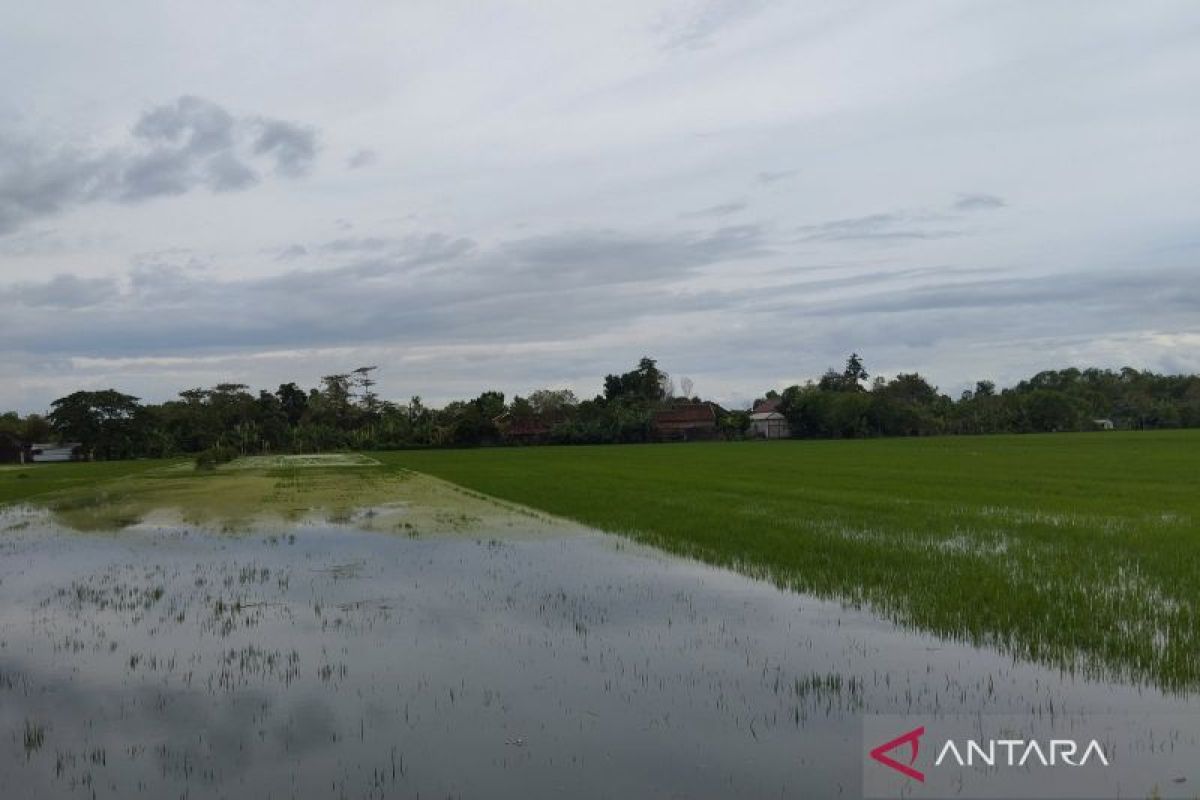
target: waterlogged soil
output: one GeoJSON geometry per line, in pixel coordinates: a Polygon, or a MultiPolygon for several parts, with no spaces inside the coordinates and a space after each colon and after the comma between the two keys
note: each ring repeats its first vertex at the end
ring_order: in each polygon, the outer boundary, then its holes
{"type": "Polygon", "coordinates": [[[861,793],[862,720],[865,713],[1069,715],[1200,712],[1196,699],[1077,677],[895,627],[866,613],[650,549],[410,474],[374,475],[367,466],[352,480],[273,464],[197,478],[181,472],[0,510],[0,798],[90,797],[514,797],[855,797],[861,793]]]}

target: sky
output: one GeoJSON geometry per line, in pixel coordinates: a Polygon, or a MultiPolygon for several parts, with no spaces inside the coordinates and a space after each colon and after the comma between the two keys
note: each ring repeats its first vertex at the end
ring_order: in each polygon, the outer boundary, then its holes
{"type": "Polygon", "coordinates": [[[53,399],[80,388],[116,388],[157,403],[184,389],[229,381],[265,388],[376,364],[381,396],[437,404],[496,388],[510,396],[549,386],[595,395],[605,374],[629,370],[643,354],[703,396],[740,408],[768,390],[814,378],[858,351],[874,376],[917,371],[952,395],[984,378],[1006,385],[1041,370],[1072,365],[1200,373],[1200,6],[1193,2],[771,2],[767,0],[528,2],[75,2],[0,0],[0,410],[44,411],[53,399]]]}

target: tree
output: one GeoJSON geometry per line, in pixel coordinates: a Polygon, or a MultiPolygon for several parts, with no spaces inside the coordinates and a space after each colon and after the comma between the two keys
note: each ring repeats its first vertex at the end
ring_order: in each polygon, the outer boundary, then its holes
{"type": "Polygon", "coordinates": [[[568,389],[553,390],[549,389],[539,389],[531,393],[527,399],[534,413],[539,416],[560,414],[577,405],[578,401],[573,392],[568,389]]]}
{"type": "Polygon", "coordinates": [[[1080,409],[1065,392],[1049,389],[1036,389],[1025,397],[1024,406],[1029,426],[1033,431],[1046,432],[1076,430],[1080,428],[1080,409]]]}
{"type": "Polygon", "coordinates": [[[280,385],[275,393],[287,418],[289,426],[294,427],[299,425],[307,408],[307,394],[293,382],[280,385]]]}
{"type": "Polygon", "coordinates": [[[717,425],[723,436],[728,439],[743,439],[751,426],[750,413],[745,411],[731,411],[718,416],[717,425]]]}
{"type": "MultiPolygon", "coordinates": [[[[343,430],[350,428],[353,415],[351,400],[352,395],[350,374],[333,374],[321,377],[322,389],[319,394],[320,400],[319,407],[315,410],[320,413],[315,421],[343,430]]],[[[310,407],[312,398],[310,394],[310,407]]]]}
{"type": "Polygon", "coordinates": [[[840,374],[831,367],[824,373],[817,387],[823,391],[842,392],[861,392],[865,390],[862,384],[869,376],[858,353],[853,353],[848,357],[845,367],[840,374]]]}
{"type": "Polygon", "coordinates": [[[898,435],[905,436],[928,435],[942,431],[942,426],[937,407],[939,396],[936,389],[917,373],[906,374],[901,373],[889,382],[877,377],[871,393],[872,401],[871,416],[874,432],[883,435],[898,435]]]}
{"type": "Polygon", "coordinates": [[[58,435],[65,441],[78,441],[90,457],[108,459],[130,457],[137,454],[136,439],[139,432],[137,424],[141,408],[136,397],[108,389],[97,391],[78,391],[52,402],[52,410],[47,419],[58,435]]]}
{"type": "Polygon", "coordinates": [[[856,353],[852,353],[848,358],[843,373],[845,389],[853,391],[862,389],[861,383],[869,378],[864,366],[861,357],[856,353]]]}
{"type": "Polygon", "coordinates": [[[642,357],[636,369],[620,375],[606,375],[604,386],[604,396],[606,400],[656,404],[666,398],[670,380],[669,375],[659,369],[655,360],[648,357],[642,357]]]}
{"type": "Polygon", "coordinates": [[[376,370],[378,366],[365,366],[356,368],[352,372],[354,385],[359,389],[359,401],[363,409],[369,414],[375,414],[378,409],[378,396],[372,391],[377,382],[371,377],[371,373],[376,370]]]}
{"type": "Polygon", "coordinates": [[[39,442],[46,441],[52,434],[53,430],[51,425],[47,419],[43,416],[38,414],[29,414],[25,419],[23,423],[23,439],[27,442],[39,442]]]}

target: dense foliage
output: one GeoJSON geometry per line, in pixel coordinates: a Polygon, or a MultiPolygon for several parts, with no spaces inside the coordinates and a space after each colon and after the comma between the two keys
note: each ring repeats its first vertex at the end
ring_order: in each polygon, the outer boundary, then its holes
{"type": "MultiPolygon", "coordinates": [[[[678,403],[701,403],[686,378],[678,397],[672,379],[650,358],[643,358],[631,372],[605,376],[602,394],[581,401],[569,390],[542,389],[507,402],[503,393],[492,391],[436,409],[426,407],[418,396],[400,404],[377,397],[372,366],[322,378],[320,386],[306,389],[292,382],[255,394],[245,384],[231,383],[182,391],[176,399],[159,404],[141,404],[138,398],[114,390],[78,391],[55,401],[48,416],[0,415],[0,431],[27,442],[59,440],[81,442],[86,457],[104,460],[196,454],[206,466],[249,453],[462,446],[525,442],[577,444],[654,441],[654,413],[678,403]]],[[[1042,372],[1000,392],[987,380],[953,400],[915,373],[871,380],[860,357],[854,353],[842,371],[829,370],[820,379],[765,395],[788,421],[792,435],[803,439],[1090,430],[1107,424],[1126,429],[1200,427],[1200,376],[1175,376],[1135,370],[1068,369],[1042,372]]],[[[745,437],[749,424],[749,412],[724,410],[714,404],[718,435],[729,440],[745,437]]]]}
{"type": "Polygon", "coordinates": [[[788,388],[779,396],[780,410],[788,419],[793,435],[803,438],[843,438],[953,434],[1057,432],[1092,430],[1110,425],[1120,429],[1146,429],[1200,427],[1200,376],[1161,375],[1127,367],[1119,371],[1075,368],[1043,372],[999,392],[991,381],[980,381],[956,400],[944,395],[917,373],[900,374],[889,380],[878,378],[866,386],[867,375],[857,354],[851,356],[843,372],[828,371],[818,382],[788,388]]]}

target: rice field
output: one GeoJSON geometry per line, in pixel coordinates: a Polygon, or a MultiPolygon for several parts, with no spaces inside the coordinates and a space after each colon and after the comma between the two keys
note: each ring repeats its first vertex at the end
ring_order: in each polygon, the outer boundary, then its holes
{"type": "MultiPolygon", "coordinates": [[[[1004,715],[1075,723],[1097,715],[1184,715],[1178,736],[1196,736],[1196,435],[1173,434],[405,452],[246,459],[203,472],[182,461],[50,465],[0,469],[0,795],[6,798],[167,796],[368,797],[858,796],[864,714],[1004,715]]],[[[1189,760],[1114,775],[1138,797],[1195,785],[1200,775],[1189,760]]]]}
{"type": "Polygon", "coordinates": [[[384,464],[427,472],[473,490],[536,508],[815,595],[869,609],[898,623],[1083,675],[1140,683],[1188,694],[1200,686],[1200,431],[845,441],[800,441],[378,453],[384,464]]]}

